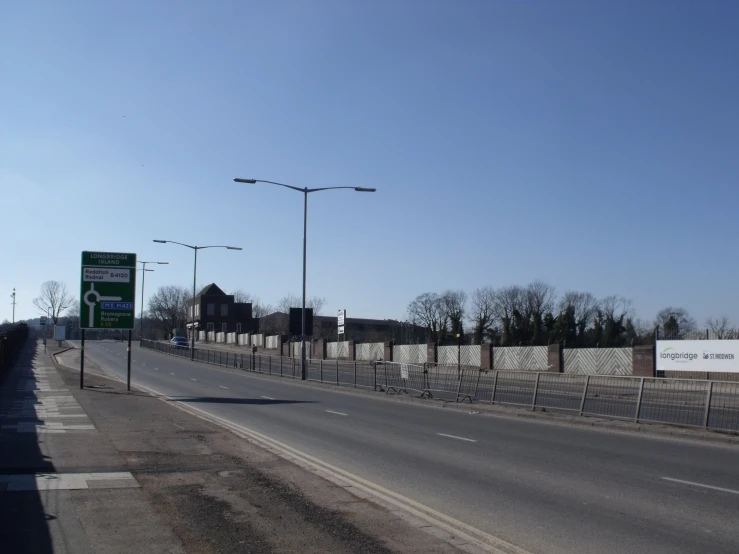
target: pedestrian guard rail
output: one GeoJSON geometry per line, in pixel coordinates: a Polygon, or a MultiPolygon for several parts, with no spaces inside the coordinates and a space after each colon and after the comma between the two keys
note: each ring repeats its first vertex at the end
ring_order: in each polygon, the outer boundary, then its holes
{"type": "MultiPolygon", "coordinates": [[[[408,364],[382,361],[371,362],[307,359],[306,378],[311,381],[381,391],[387,394],[404,394],[457,402],[464,401],[515,406],[574,414],[644,422],[655,422],[739,432],[739,383],[733,382],[664,378],[585,375],[527,371],[481,370],[477,367],[437,364],[408,364]]],[[[195,361],[247,371],[300,379],[300,358],[287,357],[196,348],[195,361]]],[[[191,349],[160,342],[143,340],[142,347],[189,359],[191,349]]]]}

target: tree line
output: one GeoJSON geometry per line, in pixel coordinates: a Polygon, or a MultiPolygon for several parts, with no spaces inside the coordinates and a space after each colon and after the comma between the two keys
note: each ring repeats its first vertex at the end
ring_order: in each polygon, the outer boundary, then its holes
{"type": "MultiPolygon", "coordinates": [[[[426,328],[429,340],[445,343],[461,341],[476,344],[490,342],[500,346],[563,344],[572,347],[612,347],[652,343],[657,332],[661,338],[685,338],[697,330],[697,322],[683,307],[664,307],[650,322],[637,318],[630,300],[614,295],[598,299],[590,292],[567,291],[559,297],[554,287],[538,279],[525,286],[515,285],[497,288],[487,286],[476,289],[469,295],[464,290],[448,290],[442,293],[429,292],[421,294],[408,304],[407,312],[411,322],[426,328]]],[[[187,304],[192,292],[187,286],[163,285],[150,298],[144,316],[146,336],[168,336],[174,329],[183,328],[189,319],[187,304]]],[[[41,285],[40,295],[32,301],[42,315],[49,315],[53,323],[65,323],[76,329],[79,325],[79,301],[67,291],[65,284],[55,281],[47,281],[41,285]]],[[[232,291],[236,302],[251,302],[253,317],[260,318],[275,312],[289,313],[289,308],[301,306],[301,298],[293,294],[284,295],[275,306],[262,302],[260,298],[241,289],[232,291]]],[[[710,338],[739,338],[739,331],[726,316],[706,319],[705,326],[710,332],[710,338]]],[[[319,316],[327,302],[324,298],[312,297],[305,303],[319,316]]]]}
{"type": "MultiPolygon", "coordinates": [[[[667,307],[659,311],[650,323],[636,318],[631,301],[621,296],[613,295],[598,299],[590,292],[568,291],[559,297],[554,287],[539,279],[525,286],[514,285],[497,288],[488,286],[475,289],[469,297],[464,290],[448,290],[442,293],[429,292],[421,294],[409,303],[407,310],[410,321],[426,328],[430,339],[442,343],[461,341],[477,344],[487,342],[502,346],[534,346],[561,343],[571,347],[615,347],[652,343],[658,331],[662,338],[683,338],[697,329],[696,320],[682,307],[667,307]]],[[[710,317],[705,323],[713,338],[736,337],[737,330],[731,324],[727,316],[715,319],[710,317]]]]}

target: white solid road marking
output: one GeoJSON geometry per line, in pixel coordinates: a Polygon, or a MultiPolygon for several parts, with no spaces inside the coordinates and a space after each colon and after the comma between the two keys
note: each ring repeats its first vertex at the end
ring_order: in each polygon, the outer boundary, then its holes
{"type": "Polygon", "coordinates": [[[340,412],[329,410],[324,410],[328,413],[330,413],[343,416],[348,416],[348,414],[340,412]]]}
{"type": "Polygon", "coordinates": [[[726,488],[709,485],[688,481],[672,478],[666,477],[662,477],[662,479],[667,481],[705,488],[739,495],[739,490],[735,490],[726,488]]]}
{"type": "Polygon", "coordinates": [[[193,378],[191,378],[191,381],[193,381],[197,382],[197,380],[193,378]]]}
{"type": "Polygon", "coordinates": [[[222,386],[218,386],[223,389],[229,390],[228,387],[222,386]]]}
{"type": "Polygon", "coordinates": [[[266,399],[270,400],[274,400],[274,398],[267,396],[262,396],[260,397],[266,399]]]}
{"type": "Polygon", "coordinates": [[[447,434],[441,433],[437,433],[437,435],[454,439],[470,442],[478,442],[477,440],[447,434]]]}

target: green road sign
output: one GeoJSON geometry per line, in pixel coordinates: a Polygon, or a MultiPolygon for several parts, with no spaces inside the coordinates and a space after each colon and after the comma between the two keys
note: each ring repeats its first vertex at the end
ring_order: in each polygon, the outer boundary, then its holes
{"type": "Polygon", "coordinates": [[[80,329],[103,329],[132,330],[134,326],[136,277],[136,254],[95,252],[83,251],[82,255],[80,313],[80,329]]]}

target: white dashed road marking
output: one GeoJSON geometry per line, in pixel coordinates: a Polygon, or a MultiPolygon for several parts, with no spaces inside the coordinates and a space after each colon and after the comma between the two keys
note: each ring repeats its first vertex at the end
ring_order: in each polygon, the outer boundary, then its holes
{"type": "Polygon", "coordinates": [[[709,485],[688,481],[666,477],[662,477],[663,480],[693,486],[705,488],[739,495],[739,490],[735,490],[726,488],[709,485]]]}
{"type": "Polygon", "coordinates": [[[348,414],[336,411],[328,410],[324,410],[328,413],[344,416],[348,416],[348,414]]]}
{"type": "Polygon", "coordinates": [[[437,435],[449,438],[470,442],[478,442],[477,440],[447,434],[441,433],[437,433],[437,435]]]}

